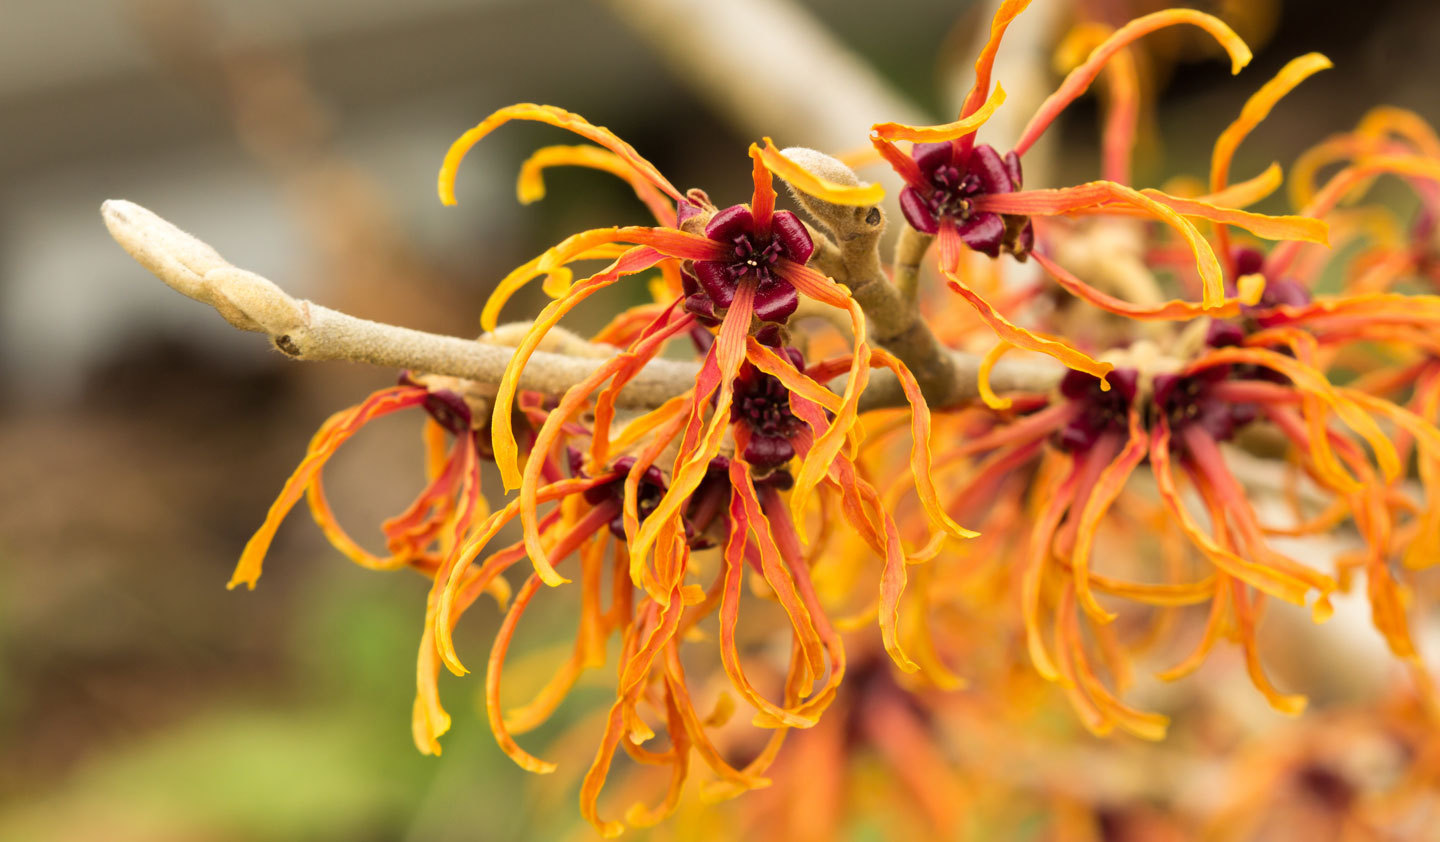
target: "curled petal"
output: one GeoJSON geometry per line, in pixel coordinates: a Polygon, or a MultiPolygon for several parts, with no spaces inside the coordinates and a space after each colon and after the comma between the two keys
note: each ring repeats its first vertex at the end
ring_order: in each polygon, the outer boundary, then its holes
{"type": "Polygon", "coordinates": [[[999,410],[1007,410],[1014,404],[1010,398],[1001,398],[994,392],[990,382],[990,375],[995,365],[1004,354],[1016,347],[1007,342],[1001,341],[991,348],[982,359],[977,372],[977,390],[982,400],[988,408],[999,410]]]}
{"type": "Polygon", "coordinates": [[[1288,215],[1275,216],[1248,212],[1218,205],[1206,200],[1175,197],[1153,189],[1144,189],[1142,194],[1155,200],[1186,217],[1197,218],[1241,228],[1264,239],[1297,241],[1328,245],[1328,225],[1323,221],[1306,216],[1288,215]]]}
{"type": "Polygon", "coordinates": [[[429,394],[423,387],[401,386],[377,391],[361,404],[331,416],[312,439],[305,457],[285,483],[280,494],[271,506],[262,525],[246,544],[227,587],[232,589],[243,583],[252,590],[261,574],[263,559],[283,519],[299,500],[312,480],[340,446],[369,421],[405,408],[421,404],[429,394]]]}
{"type": "Polygon", "coordinates": [[[1186,372],[1194,372],[1219,364],[1247,362],[1279,372],[1289,378],[1307,399],[1319,400],[1334,410],[1339,417],[1369,444],[1386,478],[1392,481],[1399,476],[1403,468],[1393,444],[1373,418],[1341,390],[1331,385],[1321,372],[1294,357],[1262,348],[1224,348],[1214,350],[1192,363],[1186,372]]]}
{"type": "Polygon", "coordinates": [[[1079,516],[1075,545],[1071,559],[1076,595],[1081,605],[1089,616],[1099,622],[1109,622],[1115,618],[1114,614],[1103,609],[1095,599],[1091,590],[1089,564],[1095,535],[1101,521],[1124,487],[1129,477],[1147,455],[1148,435],[1143,426],[1139,406],[1132,405],[1129,415],[1129,439],[1121,452],[1100,474],[1079,516]]]}
{"type": "Polygon", "coordinates": [[[930,412],[916,379],[900,359],[881,348],[872,350],[872,364],[886,367],[895,374],[910,405],[912,422],[911,472],[915,482],[917,494],[932,525],[956,538],[977,538],[979,533],[961,526],[951,518],[940,503],[931,474],[932,464],[930,412]]]}
{"type": "Polygon", "coordinates": [[[871,347],[867,341],[865,315],[846,288],[812,269],[786,261],[780,268],[781,277],[792,284],[801,294],[825,304],[845,310],[850,316],[855,345],[839,411],[829,429],[819,436],[810,454],[802,463],[791,498],[791,511],[802,541],[805,537],[803,516],[811,493],[828,471],[856,421],[860,395],[868,381],[871,347]]]}
{"type": "Polygon", "coordinates": [[[1254,305],[1263,286],[1263,277],[1256,275],[1260,285],[1246,283],[1244,296],[1226,299],[1220,307],[1208,309],[1198,303],[1174,300],[1155,305],[1137,305],[1112,296],[1084,282],[1039,252],[1033,252],[1032,256],[1062,288],[1076,297],[1104,310],[1131,318],[1143,320],[1186,321],[1205,315],[1217,318],[1230,318],[1240,315],[1243,305],[1254,305]]]}
{"type": "Polygon", "coordinates": [[[1168,421],[1162,413],[1158,420],[1158,430],[1151,435],[1150,458],[1159,493],[1177,523],[1189,539],[1220,570],[1274,596],[1297,605],[1303,605],[1311,586],[1305,581],[1286,572],[1245,560],[1221,545],[1194,520],[1179,493],[1171,467],[1170,450],[1170,433],[1168,421]]]}
{"type": "Polygon", "coordinates": [[[539,577],[532,574],[517,593],[497,633],[492,646],[485,682],[485,696],[487,716],[491,729],[502,751],[524,770],[538,774],[550,774],[557,768],[554,763],[537,758],[520,747],[511,736],[504,721],[500,700],[501,678],[506,654],[519,620],[542,583],[539,577]]]}
{"type": "Polygon", "coordinates": [[[1152,196],[1122,185],[1100,181],[1069,188],[990,195],[976,198],[975,209],[1007,214],[1048,216],[1092,212],[1104,212],[1101,207],[1113,203],[1130,206],[1170,226],[1185,239],[1195,257],[1202,284],[1202,302],[1207,308],[1219,306],[1224,300],[1223,275],[1214,252],[1192,223],[1163,203],[1152,196]]]}
{"type": "Polygon", "coordinates": [[[950,141],[973,133],[991,117],[996,109],[1005,101],[1006,95],[1000,86],[996,85],[995,89],[983,105],[969,115],[949,124],[925,127],[916,127],[892,122],[876,124],[872,128],[872,136],[887,141],[907,140],[917,142],[927,142],[950,141]]]}
{"type": "Polygon", "coordinates": [[[977,58],[975,66],[975,80],[963,103],[960,116],[963,118],[972,115],[982,108],[988,94],[994,62],[1003,37],[1011,22],[1028,7],[1030,0],[1003,0],[992,18],[990,35],[977,58]]]}
{"type": "Polygon", "coordinates": [[[563,287],[562,295],[570,290],[569,275],[566,265],[576,260],[600,257],[613,254],[605,248],[614,244],[650,245],[664,256],[690,260],[719,260],[727,255],[728,249],[706,238],[667,228],[625,227],[596,229],[573,235],[509,273],[497,286],[482,310],[481,327],[492,332],[497,325],[502,307],[525,284],[541,275],[564,273],[560,282],[546,283],[551,291],[559,291],[556,286],[563,287]]]}
{"type": "MultiPolygon", "coordinates": [[[[1242,141],[1269,113],[1276,103],[1308,77],[1333,65],[1328,58],[1318,53],[1311,53],[1292,60],[1272,79],[1246,101],[1239,117],[1224,130],[1217,140],[1212,155],[1210,186],[1211,192],[1218,192],[1226,186],[1234,153],[1242,141]]],[[[1230,252],[1228,231],[1220,227],[1215,234],[1221,254],[1230,252]]]]}
{"type": "Polygon", "coordinates": [[[1159,29],[1178,24],[1192,24],[1200,27],[1215,37],[1231,58],[1233,74],[1237,74],[1252,58],[1251,51],[1233,30],[1217,17],[1187,9],[1169,9],[1136,18],[1117,30],[1104,42],[1093,50],[1083,64],[1071,71],[1058,89],[1045,100],[1024,130],[1014,149],[1022,157],[1065,108],[1083,94],[1114,54],[1143,36],[1159,29]]]}
{"type": "Polygon", "coordinates": [[[1309,76],[1333,66],[1329,59],[1318,53],[1311,53],[1290,60],[1280,72],[1247,100],[1239,117],[1222,132],[1216,142],[1212,155],[1210,186],[1211,192],[1217,192],[1226,187],[1234,152],[1246,136],[1267,117],[1272,108],[1285,96],[1309,76]]]}
{"type": "Polygon", "coordinates": [[[1230,185],[1219,191],[1198,197],[1198,201],[1225,208],[1244,208],[1261,201],[1275,192],[1283,184],[1283,171],[1278,164],[1272,162],[1262,173],[1250,179],[1230,185]]]}
{"type": "Polygon", "coordinates": [[[546,194],[542,171],[557,166],[578,166],[607,172],[627,182],[639,198],[650,210],[661,226],[676,227],[676,215],[674,206],[643,173],[619,155],[601,147],[585,145],[552,145],[536,150],[521,166],[517,182],[517,198],[523,204],[530,204],[543,198],[546,194]]]}
{"type": "Polygon", "coordinates": [[[939,239],[940,268],[951,288],[969,302],[1000,339],[1016,346],[1048,355],[1071,368],[1089,373],[1105,382],[1104,378],[1115,367],[1111,364],[1098,361],[1062,341],[1037,334],[1013,324],[1001,314],[982,296],[971,288],[956,271],[960,252],[960,236],[952,226],[942,226],[939,239]]]}
{"type": "Polygon", "coordinates": [[[637,153],[634,148],[605,128],[593,125],[578,115],[552,106],[521,103],[497,110],[455,141],[448,150],[438,175],[437,188],[442,203],[448,206],[456,204],[454,185],[459,165],[470,148],[495,129],[511,120],[527,120],[540,122],[571,131],[604,147],[632,166],[653,185],[678,202],[684,200],[684,196],[648,161],[637,153]]]}
{"type": "MultiPolygon", "coordinates": [[[[1122,49],[1115,54],[1106,69],[1108,98],[1106,105],[1105,127],[1102,132],[1102,174],[1105,179],[1123,184],[1130,184],[1131,162],[1140,108],[1141,82],[1133,53],[1128,49],[1122,49]]],[[[1113,27],[1096,22],[1083,22],[1072,28],[1056,51],[1056,64],[1066,71],[1079,65],[1087,54],[1113,33],[1113,27]]]]}
{"type": "Polygon", "coordinates": [[[770,171],[781,178],[797,191],[832,204],[863,207],[880,203],[884,196],[884,188],[879,182],[852,186],[836,183],[808,171],[786,156],[776,148],[770,138],[766,137],[760,151],[761,158],[770,171]]]}
{"type": "Polygon", "coordinates": [[[748,152],[754,163],[752,168],[753,190],[751,208],[754,218],[754,232],[763,241],[769,237],[777,195],[773,187],[772,174],[765,164],[759,147],[752,143],[748,152]]]}
{"type": "Polygon", "coordinates": [[[582,281],[569,290],[564,297],[551,302],[544,308],[513,354],[497,389],[491,427],[495,461],[507,489],[518,488],[521,478],[518,462],[519,452],[513,430],[512,411],[521,373],[529,359],[551,328],[567,313],[596,292],[612,284],[621,277],[645,270],[664,259],[665,255],[648,246],[634,248],[604,271],[582,281]]]}
{"type": "Polygon", "coordinates": [[[839,397],[823,385],[795,368],[788,359],[782,357],[770,348],[760,343],[753,336],[746,339],[747,347],[747,360],[763,372],[778,379],[789,391],[818,404],[833,413],[840,409],[841,401],[839,397]]]}

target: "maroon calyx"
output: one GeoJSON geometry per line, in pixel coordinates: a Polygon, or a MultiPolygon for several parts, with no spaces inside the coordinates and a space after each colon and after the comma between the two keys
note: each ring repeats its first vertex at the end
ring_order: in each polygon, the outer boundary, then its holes
{"type": "MultiPolygon", "coordinates": [[[[1216,384],[1237,379],[1235,366],[1213,366],[1189,375],[1167,374],[1156,375],[1154,379],[1154,403],[1158,412],[1163,412],[1171,430],[1178,433],[1187,426],[1198,425],[1216,442],[1231,439],[1242,428],[1257,419],[1259,412],[1256,404],[1224,400],[1212,393],[1216,384]]],[[[1178,435],[1175,441],[1184,441],[1178,435]]]]}
{"type": "Polygon", "coordinates": [[[1284,307],[1300,308],[1311,303],[1312,297],[1308,289],[1299,282],[1284,278],[1276,279],[1264,273],[1265,255],[1256,249],[1241,246],[1232,252],[1235,279],[1226,281],[1226,294],[1232,296],[1237,294],[1239,278],[1258,273],[1265,277],[1265,286],[1258,301],[1253,305],[1242,305],[1240,318],[1228,322],[1212,321],[1207,333],[1206,343],[1212,347],[1227,347],[1242,344],[1244,337],[1260,329],[1286,323],[1291,318],[1277,308],[1284,307]]]}
{"type": "Polygon", "coordinates": [[[1125,434],[1128,428],[1128,414],[1137,394],[1138,372],[1134,369],[1115,369],[1106,376],[1112,388],[1102,391],[1100,380],[1092,375],[1074,370],[1069,371],[1061,381],[1060,390],[1062,396],[1080,406],[1080,411],[1055,434],[1055,445],[1066,452],[1086,451],[1105,435],[1114,433],[1125,434]]]}
{"type": "MultiPolygon", "coordinates": [[[[734,423],[744,425],[750,434],[742,458],[763,475],[787,464],[796,454],[790,438],[802,428],[803,422],[791,412],[789,390],[777,379],[748,364],[742,368],[736,381],[732,417],[734,423]]],[[[799,370],[803,370],[803,357],[796,348],[779,348],[776,352],[788,360],[799,370]]]]}
{"type": "Polygon", "coordinates": [[[746,205],[736,205],[716,213],[705,227],[705,236],[728,247],[729,253],[721,260],[693,262],[692,273],[683,274],[686,309],[708,324],[718,324],[732,303],[742,279],[753,278],[757,281],[753,314],[761,321],[784,322],[798,306],[798,294],[791,283],[781,276],[781,260],[787,260],[803,265],[814,251],[813,242],[803,224],[794,214],[787,211],[773,212],[768,232],[759,232],[753,215],[746,205]]]}
{"type": "MultiPolygon", "coordinates": [[[[594,506],[598,506],[610,500],[623,504],[625,480],[637,461],[634,456],[623,456],[613,461],[608,468],[614,478],[583,491],[584,500],[594,506]]],[[[642,522],[656,509],[668,486],[660,469],[652,465],[641,476],[637,494],[638,519],[642,522]]],[[[567,451],[572,475],[578,478],[587,476],[582,467],[584,458],[580,452],[572,448],[567,451]]],[[[619,539],[625,539],[623,515],[618,511],[608,524],[612,534],[619,539]]]]}
{"type": "Polygon", "coordinates": [[[1023,260],[1034,246],[1034,226],[1029,218],[975,210],[974,203],[977,198],[987,195],[1013,192],[1020,189],[1023,177],[1019,158],[1013,151],[1003,158],[989,145],[976,145],[964,152],[954,142],[916,143],[912,154],[925,183],[908,185],[899,195],[902,214],[915,229],[928,234],[937,234],[942,220],[953,222],[966,246],[992,257],[998,257],[1002,249],[1023,260]]]}

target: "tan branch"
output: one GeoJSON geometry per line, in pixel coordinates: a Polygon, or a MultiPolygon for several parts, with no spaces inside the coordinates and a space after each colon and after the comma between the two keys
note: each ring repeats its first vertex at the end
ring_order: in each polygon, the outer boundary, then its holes
{"type": "MultiPolygon", "coordinates": [[[[211,306],[236,328],[267,335],[276,349],[297,360],[342,360],[463,378],[489,387],[499,383],[512,356],[512,348],[475,340],[439,335],[362,319],[292,297],[268,279],[230,264],[208,245],[139,205],[119,199],[102,204],[102,216],[112,235],[133,258],[177,291],[211,306]]],[[[649,362],[620,395],[621,407],[653,408],[693,387],[698,368],[695,362],[659,359],[649,362]]],[[[593,373],[604,359],[589,355],[536,351],[520,376],[519,388],[558,396],[593,373]]],[[[1057,367],[1002,360],[991,377],[997,391],[1048,391],[1064,371],[1057,367]]],[[[976,398],[975,375],[979,360],[971,355],[948,352],[947,361],[954,380],[943,390],[951,397],[944,403],[931,403],[937,408],[976,398]]],[[[866,410],[905,405],[905,398],[893,374],[876,371],[862,401],[866,410]]]]}
{"type": "MultiPolygon", "coordinates": [[[[499,383],[512,355],[511,348],[458,337],[438,335],[362,319],[290,296],[266,278],[231,265],[209,246],[141,206],[119,199],[104,202],[101,213],[113,237],[142,265],[179,292],[212,306],[234,327],[267,335],[276,349],[298,360],[343,360],[426,373],[455,376],[493,386],[499,383]]],[[[653,407],[693,386],[698,366],[681,361],[655,360],[644,369],[620,396],[621,406],[653,407]]],[[[557,395],[590,375],[604,360],[556,353],[536,352],[520,376],[520,388],[557,395]]]]}
{"type": "MultiPolygon", "coordinates": [[[[948,406],[975,395],[974,379],[956,371],[954,356],[941,344],[919,312],[912,280],[903,291],[883,271],[879,245],[885,229],[885,214],[879,206],[860,207],[832,204],[791,188],[795,199],[812,218],[829,232],[839,257],[825,255],[826,267],[835,280],[846,285],[867,316],[871,339],[899,358],[914,375],[930,406],[948,406]]],[[[808,171],[837,185],[856,186],[861,183],[853,171],[835,158],[813,149],[789,148],[782,153],[808,171]]],[[[923,244],[915,255],[913,270],[918,273],[919,258],[924,251],[923,244]]],[[[912,239],[902,234],[902,247],[912,239]]]]}

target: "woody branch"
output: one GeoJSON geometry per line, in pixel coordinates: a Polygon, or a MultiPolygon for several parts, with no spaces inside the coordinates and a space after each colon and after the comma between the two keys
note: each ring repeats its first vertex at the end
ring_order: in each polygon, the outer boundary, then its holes
{"type": "MultiPolygon", "coordinates": [[[[141,206],[121,199],[104,202],[101,214],[112,236],[133,258],[177,291],[211,306],[236,328],[265,334],[276,349],[296,360],[341,360],[460,377],[488,387],[499,383],[513,353],[511,348],[490,342],[435,334],[358,318],[290,295],[268,279],[228,263],[215,249],[141,206]]],[[[521,374],[520,389],[558,395],[590,375],[614,349],[585,344],[585,354],[537,351],[521,374]]],[[[648,364],[619,396],[621,405],[633,408],[654,407],[692,387],[699,368],[695,363],[658,359],[648,364]]],[[[998,391],[1046,391],[1060,374],[1056,367],[1018,363],[997,366],[991,377],[998,391]]],[[[959,402],[979,396],[974,383],[979,361],[975,356],[949,351],[953,401],[959,402]]],[[[891,374],[877,371],[865,396],[866,408],[904,405],[904,396],[891,374]]]]}

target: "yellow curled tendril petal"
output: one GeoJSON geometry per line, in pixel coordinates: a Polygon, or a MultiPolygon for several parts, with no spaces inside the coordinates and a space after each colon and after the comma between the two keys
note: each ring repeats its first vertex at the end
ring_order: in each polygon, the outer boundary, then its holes
{"type": "Polygon", "coordinates": [[[402,386],[376,391],[362,403],[336,413],[326,420],[312,438],[305,456],[289,478],[267,512],[266,519],[248,541],[226,587],[231,590],[242,584],[253,590],[261,573],[263,560],[282,521],[305,492],[307,487],[339,447],[364,425],[375,418],[419,403],[426,392],[422,388],[402,386]]]}
{"type": "Polygon", "coordinates": [[[1015,346],[1005,341],[1000,341],[985,354],[980,363],[977,373],[977,389],[982,400],[987,407],[997,410],[1007,410],[1013,405],[1012,399],[999,397],[993,390],[990,381],[991,373],[995,365],[1008,351],[1012,350],[1015,346]]]}
{"type": "Polygon", "coordinates": [[[1234,154],[1241,142],[1263,121],[1278,102],[1308,77],[1333,66],[1330,60],[1320,53],[1310,53],[1291,60],[1277,74],[1250,97],[1242,108],[1240,115],[1217,138],[1212,154],[1210,188],[1213,193],[1226,187],[1234,154]]]}
{"type": "Polygon", "coordinates": [[[940,269],[950,287],[974,307],[978,315],[1001,339],[1013,345],[1050,356],[1070,368],[1091,374],[1101,380],[1102,390],[1108,390],[1110,386],[1106,377],[1114,368],[1113,364],[1099,361],[1060,340],[1036,333],[1012,323],[987,300],[967,284],[956,270],[962,243],[953,227],[942,227],[937,241],[940,252],[940,269]]]}
{"type": "Polygon", "coordinates": [[[877,182],[852,186],[834,182],[810,172],[786,156],[775,146],[769,137],[765,137],[758,153],[763,163],[771,172],[785,181],[797,191],[832,204],[863,207],[877,204],[883,200],[885,193],[883,185],[877,182]]]}
{"type": "Polygon", "coordinates": [[[960,117],[968,117],[981,107],[982,101],[986,100],[994,64],[1001,43],[1010,23],[1027,8],[1031,0],[1004,0],[997,9],[992,19],[989,37],[977,57],[975,65],[975,80],[962,105],[960,117]]]}
{"type": "Polygon", "coordinates": [[[1433,128],[1423,117],[1411,110],[1389,105],[1380,105],[1365,114],[1357,125],[1355,134],[1368,139],[1381,139],[1388,134],[1400,137],[1409,142],[1420,154],[1433,158],[1440,158],[1440,139],[1433,128]]]}
{"type": "Polygon", "coordinates": [[[1067,106],[1085,92],[1104,66],[1115,53],[1147,34],[1172,25],[1191,24],[1200,27],[1213,36],[1227,52],[1232,62],[1232,74],[1237,74],[1254,56],[1242,39],[1227,25],[1217,17],[1190,9],[1169,9],[1136,18],[1118,29],[1104,42],[1095,48],[1083,63],[1070,73],[1055,92],[1043,102],[1023,131],[1013,150],[1022,157],[1067,106]]]}
{"type": "MultiPolygon", "coordinates": [[[[1262,173],[1250,179],[1230,185],[1219,191],[1195,197],[1196,200],[1218,207],[1234,209],[1242,209],[1259,202],[1271,195],[1284,183],[1283,171],[1279,164],[1272,162],[1262,173]]],[[[1174,195],[1169,191],[1164,191],[1169,195],[1174,195]]]]}
{"type": "MultiPolygon", "coordinates": [[[[1050,216],[1094,213],[1129,212],[1113,207],[1127,205],[1173,228],[1186,242],[1196,259],[1197,269],[1202,285],[1202,305],[1207,309],[1223,306],[1224,300],[1223,273],[1214,251],[1195,226],[1179,213],[1147,191],[1142,192],[1114,182],[1097,181],[1067,188],[1034,190],[1005,194],[991,194],[975,199],[975,209],[1013,214],[1050,216]]],[[[1198,211],[1212,212],[1201,203],[1192,206],[1198,211]]],[[[1251,216],[1239,211],[1228,211],[1247,219],[1251,216]]]]}
{"type": "Polygon", "coordinates": [[[1326,222],[1308,216],[1292,215],[1275,216],[1244,211],[1229,207],[1222,207],[1206,200],[1182,198],[1168,195],[1153,189],[1145,189],[1140,192],[1188,218],[1197,218],[1241,228],[1259,237],[1269,240],[1287,240],[1329,245],[1329,227],[1326,222]]]}
{"type": "MultiPolygon", "coordinates": [[[[930,523],[938,530],[953,537],[962,539],[978,537],[980,533],[959,525],[945,510],[939,499],[932,477],[931,418],[929,407],[914,376],[899,358],[880,347],[872,349],[872,365],[884,366],[895,374],[902,387],[911,411],[911,469],[917,493],[930,523]]],[[[937,543],[935,553],[940,548],[937,543]]]]}
{"type": "Polygon", "coordinates": [[[560,166],[575,166],[606,172],[619,178],[629,184],[639,198],[651,211],[661,225],[674,225],[676,213],[671,202],[630,162],[610,150],[591,145],[553,145],[540,148],[522,163],[517,180],[517,198],[521,204],[527,205],[542,199],[546,194],[543,174],[545,169],[560,166]]]}
{"type": "Polygon", "coordinates": [[[973,113],[954,122],[942,125],[923,127],[910,126],[893,122],[876,124],[872,128],[872,133],[887,141],[907,140],[914,142],[932,142],[952,140],[973,133],[989,119],[1006,98],[1004,90],[997,84],[994,91],[981,107],[973,113]]]}
{"type": "Polygon", "coordinates": [[[830,427],[817,438],[808,456],[802,462],[790,500],[792,517],[802,543],[808,543],[804,515],[812,493],[827,473],[846,441],[858,415],[859,398],[869,378],[871,347],[867,341],[865,315],[846,287],[812,269],[792,264],[784,270],[784,277],[792,283],[801,294],[831,306],[845,309],[850,316],[855,345],[840,408],[830,427]]]}
{"type": "Polygon", "coordinates": [[[683,196],[655,167],[628,144],[605,128],[591,124],[579,115],[552,106],[529,103],[520,103],[497,110],[456,140],[447,152],[437,178],[437,192],[443,204],[449,206],[456,204],[454,185],[459,166],[468,150],[498,127],[513,120],[524,120],[540,122],[568,130],[597,143],[614,153],[632,166],[652,184],[677,201],[683,200],[683,196]]]}

